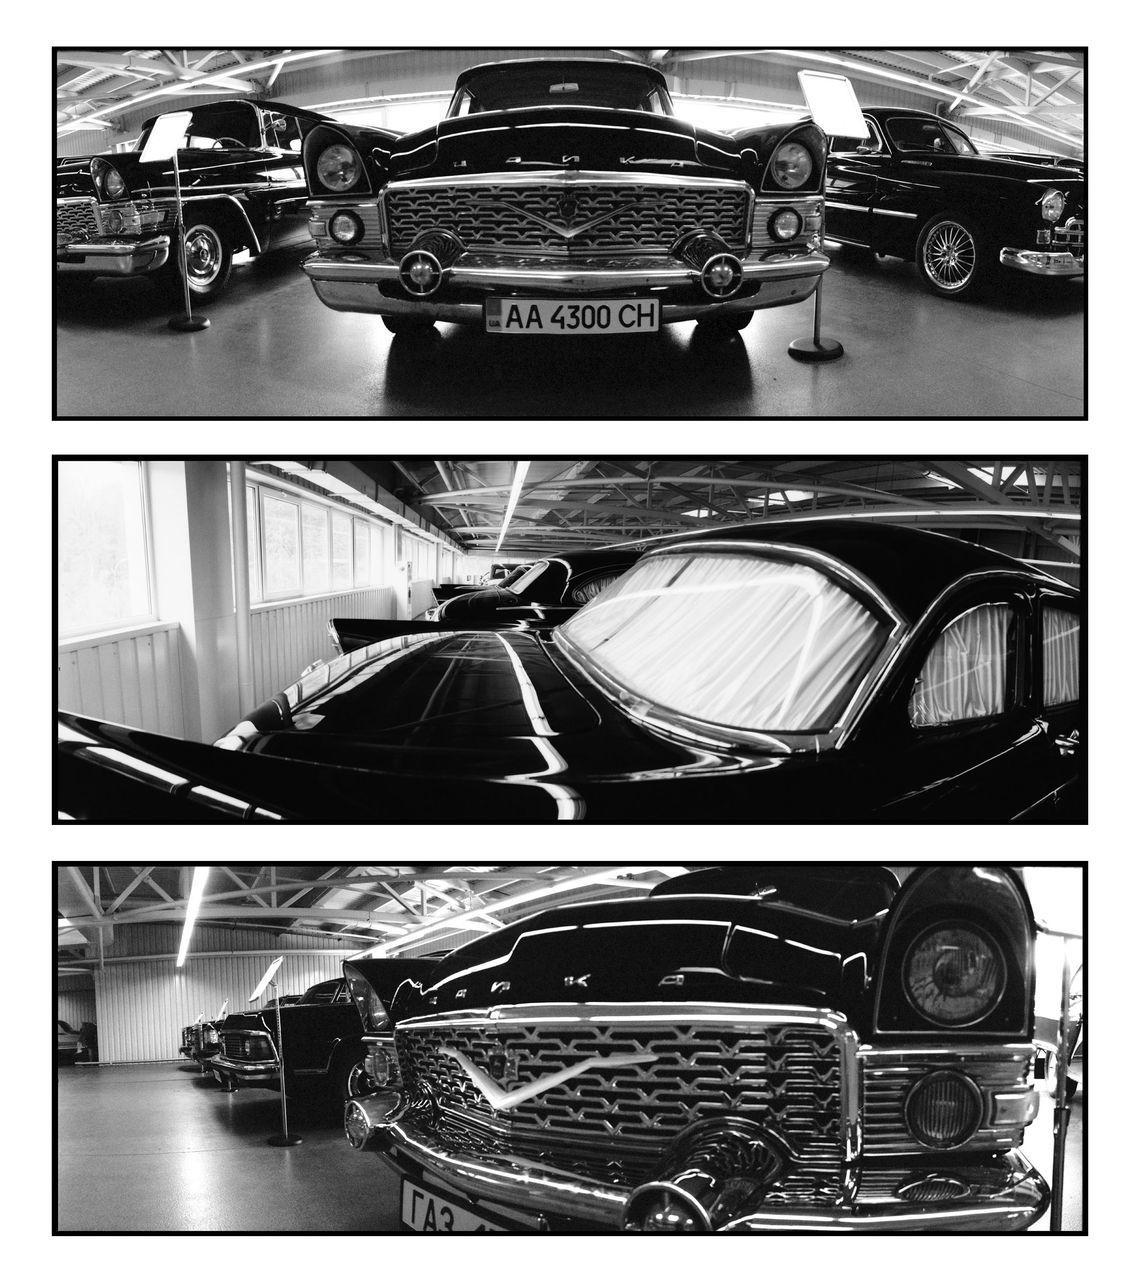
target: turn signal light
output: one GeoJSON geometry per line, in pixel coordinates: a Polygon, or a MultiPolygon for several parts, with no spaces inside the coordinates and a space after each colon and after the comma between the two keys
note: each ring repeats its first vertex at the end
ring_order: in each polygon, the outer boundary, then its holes
{"type": "Polygon", "coordinates": [[[975,1134],[982,1123],[984,1106],[980,1089],[970,1077],[951,1071],[936,1071],[926,1076],[916,1084],[907,1097],[905,1111],[907,1125],[912,1135],[925,1146],[938,1149],[959,1147],[975,1134]]]}

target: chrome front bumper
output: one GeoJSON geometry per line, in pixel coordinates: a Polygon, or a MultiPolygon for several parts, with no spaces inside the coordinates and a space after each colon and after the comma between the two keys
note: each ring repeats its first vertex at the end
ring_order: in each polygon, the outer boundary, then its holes
{"type": "Polygon", "coordinates": [[[56,270],[61,274],[82,274],[90,276],[127,276],[144,274],[162,267],[167,261],[170,253],[171,237],[167,235],[156,235],[145,238],[125,238],[106,237],[83,242],[71,242],[56,248],[56,270]]]}
{"type": "Polygon", "coordinates": [[[218,1079],[224,1076],[227,1082],[237,1084],[276,1085],[280,1082],[279,1065],[275,1062],[260,1062],[256,1063],[229,1059],[219,1054],[210,1061],[210,1069],[218,1079]]]}
{"type": "Polygon", "coordinates": [[[441,288],[428,300],[414,299],[401,292],[398,263],[375,252],[323,250],[313,254],[302,265],[322,303],[334,310],[474,324],[483,322],[483,298],[512,296],[599,299],[607,297],[662,297],[661,314],[663,324],[757,310],[799,302],[810,296],[831,262],[821,251],[790,251],[743,258],[741,293],[722,303],[702,294],[698,271],[675,259],[646,258],[615,262],[556,265],[523,256],[465,253],[449,268],[441,288]]]}
{"type": "MultiPolygon", "coordinates": [[[[1012,1232],[1027,1229],[1049,1205],[1049,1187],[1018,1150],[983,1156],[881,1157],[838,1166],[822,1181],[819,1195],[804,1195],[803,1181],[821,1172],[790,1166],[779,1179],[740,1197],[738,1208],[711,1228],[717,1233],[808,1231],[828,1233],[973,1232],[1012,1232]],[[956,1199],[905,1198],[897,1192],[938,1177],[956,1184],[956,1199]]],[[[444,1144],[432,1117],[403,1107],[399,1094],[385,1093],[357,1101],[355,1146],[373,1148],[398,1172],[436,1186],[486,1209],[544,1219],[551,1229],[624,1230],[627,1209],[637,1188],[592,1178],[523,1155],[489,1150],[486,1143],[456,1144],[453,1133],[444,1144]],[[375,1126],[362,1141],[365,1113],[374,1107],[375,1126]]],[[[349,1114],[355,1104],[347,1104],[346,1133],[350,1130],[349,1114]]]]}
{"type": "Polygon", "coordinates": [[[1036,275],[1055,277],[1083,277],[1085,273],[1085,259],[1076,257],[1071,252],[1056,252],[1025,249],[1003,248],[1000,254],[1001,265],[1036,275]]]}

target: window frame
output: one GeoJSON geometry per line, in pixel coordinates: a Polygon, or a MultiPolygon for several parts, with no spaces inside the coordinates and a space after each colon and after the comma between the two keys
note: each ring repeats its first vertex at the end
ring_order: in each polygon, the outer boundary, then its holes
{"type": "Polygon", "coordinates": [[[1045,589],[1039,595],[1036,602],[1034,634],[1034,667],[1033,692],[1034,704],[1047,714],[1062,713],[1078,709],[1084,702],[1085,675],[1083,658],[1084,634],[1084,618],[1080,600],[1058,591],[1045,589]],[[1079,626],[1077,661],[1078,665],[1078,697],[1074,700],[1052,704],[1046,702],[1045,691],[1044,617],[1046,608],[1055,609],[1072,614],[1079,626]]]}
{"type": "Polygon", "coordinates": [[[262,599],[264,603],[274,603],[285,600],[305,597],[301,515],[301,500],[283,491],[271,489],[259,499],[258,530],[261,555],[262,599]],[[301,591],[270,591],[268,584],[268,566],[269,562],[266,542],[265,497],[290,506],[294,509],[294,523],[297,539],[297,575],[301,591]]]}

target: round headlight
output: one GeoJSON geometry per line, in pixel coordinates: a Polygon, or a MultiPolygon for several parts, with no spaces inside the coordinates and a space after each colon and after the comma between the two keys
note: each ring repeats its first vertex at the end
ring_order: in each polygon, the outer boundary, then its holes
{"type": "Polygon", "coordinates": [[[967,1076],[951,1071],[934,1071],[920,1080],[908,1094],[905,1105],[906,1123],[912,1135],[925,1146],[940,1149],[959,1147],[975,1134],[983,1118],[983,1100],[978,1086],[967,1076]]]}
{"type": "Polygon", "coordinates": [[[347,191],[356,184],[361,175],[362,169],[360,158],[352,148],[343,144],[334,144],[323,151],[317,160],[316,171],[320,182],[328,189],[335,192],[347,191]]]}
{"type": "Polygon", "coordinates": [[[804,185],[812,174],[812,160],[810,152],[803,145],[793,142],[787,142],[778,147],[772,160],[771,171],[773,178],[779,186],[787,190],[796,189],[804,185]]]}
{"type": "Polygon", "coordinates": [[[1049,189],[1042,198],[1041,203],[1042,217],[1049,222],[1056,222],[1060,217],[1063,211],[1065,203],[1065,194],[1055,189],[1049,189]]]}
{"type": "Polygon", "coordinates": [[[114,167],[107,167],[104,182],[104,191],[109,199],[118,200],[124,198],[127,193],[127,184],[119,172],[114,167]]]}
{"type": "Polygon", "coordinates": [[[941,1026],[960,1027],[975,1024],[994,1010],[1004,993],[1006,978],[1005,960],[997,944],[977,926],[963,924],[942,924],[926,930],[911,944],[903,968],[905,993],[913,1007],[928,1020],[941,1026]]]}
{"type": "Polygon", "coordinates": [[[364,227],[357,215],[349,211],[339,211],[329,220],[328,227],[330,236],[339,243],[350,245],[361,239],[364,233],[364,227]]]}
{"type": "Polygon", "coordinates": [[[788,241],[798,236],[802,226],[802,221],[799,214],[794,209],[782,209],[775,213],[770,220],[769,227],[770,233],[775,240],[788,241]]]}

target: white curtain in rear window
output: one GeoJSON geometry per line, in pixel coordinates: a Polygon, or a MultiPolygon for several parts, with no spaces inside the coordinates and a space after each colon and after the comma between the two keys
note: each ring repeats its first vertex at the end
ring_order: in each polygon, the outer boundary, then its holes
{"type": "Polygon", "coordinates": [[[1043,646],[1044,700],[1045,706],[1052,707],[1079,700],[1079,676],[1080,620],[1072,611],[1047,607],[1043,611],[1043,646]]]}
{"type": "Polygon", "coordinates": [[[935,641],[912,690],[909,707],[911,724],[921,727],[986,718],[1006,711],[1008,655],[1014,639],[1015,614],[1009,605],[987,605],[972,609],[954,620],[935,641]]]}
{"type": "Polygon", "coordinates": [[[671,555],[644,559],[561,628],[564,633],[621,686],[657,705],[707,722],[759,732],[821,732],[832,728],[886,638],[887,627],[850,594],[812,567],[735,553],[697,553],[690,556],[671,555]]]}

